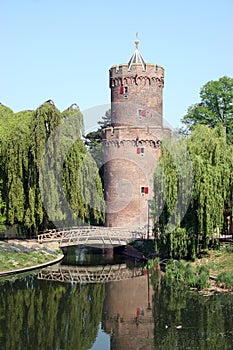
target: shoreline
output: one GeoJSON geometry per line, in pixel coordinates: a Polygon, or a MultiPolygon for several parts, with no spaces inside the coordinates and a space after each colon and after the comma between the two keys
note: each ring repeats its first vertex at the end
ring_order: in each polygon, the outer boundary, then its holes
{"type": "Polygon", "coordinates": [[[13,239],[6,241],[0,241],[0,253],[5,253],[12,254],[15,258],[16,263],[17,261],[17,257],[21,253],[25,254],[29,254],[27,263],[32,261],[30,253],[40,253],[46,255],[51,255],[51,260],[46,261],[42,263],[32,262],[32,265],[18,268],[9,268],[0,270],[0,278],[3,277],[9,276],[26,272],[40,269],[47,266],[55,264],[61,261],[65,256],[59,251],[60,249],[58,243],[56,242],[41,244],[35,239],[29,240],[23,240],[13,239]]]}
{"type": "Polygon", "coordinates": [[[10,276],[16,274],[18,274],[34,270],[41,269],[41,268],[49,266],[57,263],[61,261],[64,257],[64,255],[60,254],[56,259],[49,261],[45,263],[40,264],[27,267],[18,269],[14,269],[5,271],[0,271],[0,277],[10,276]]]}

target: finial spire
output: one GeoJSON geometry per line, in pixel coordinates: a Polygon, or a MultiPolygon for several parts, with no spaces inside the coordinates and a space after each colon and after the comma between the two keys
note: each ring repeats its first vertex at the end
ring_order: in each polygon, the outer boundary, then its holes
{"type": "Polygon", "coordinates": [[[139,42],[138,37],[138,32],[136,32],[136,40],[135,41],[136,49],[138,49],[139,42]]]}
{"type": "Polygon", "coordinates": [[[128,69],[131,69],[133,64],[141,64],[141,65],[144,71],[146,68],[146,64],[138,49],[139,42],[138,37],[138,33],[136,33],[136,38],[135,42],[136,48],[133,54],[128,63],[128,69]]]}

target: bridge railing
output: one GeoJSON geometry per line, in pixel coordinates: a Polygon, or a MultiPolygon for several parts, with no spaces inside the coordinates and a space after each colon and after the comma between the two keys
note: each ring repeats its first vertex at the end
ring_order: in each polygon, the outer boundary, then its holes
{"type": "Polygon", "coordinates": [[[92,244],[115,245],[124,245],[131,241],[142,237],[142,233],[136,230],[128,230],[119,228],[115,228],[92,226],[82,226],[80,227],[67,228],[59,230],[51,230],[38,234],[38,242],[41,243],[57,241],[62,246],[86,244],[92,244]]]}

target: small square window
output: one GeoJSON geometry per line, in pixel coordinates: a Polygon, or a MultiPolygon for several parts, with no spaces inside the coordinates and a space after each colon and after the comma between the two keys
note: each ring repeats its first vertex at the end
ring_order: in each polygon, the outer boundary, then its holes
{"type": "Polygon", "coordinates": [[[137,154],[142,155],[144,155],[144,148],[142,147],[137,147],[137,154]]]}
{"type": "Polygon", "coordinates": [[[141,189],[141,194],[148,194],[149,192],[149,188],[147,187],[142,186],[141,189]]]}
{"type": "Polygon", "coordinates": [[[139,109],[138,112],[139,117],[146,117],[146,112],[148,112],[144,109],[139,109]]]}

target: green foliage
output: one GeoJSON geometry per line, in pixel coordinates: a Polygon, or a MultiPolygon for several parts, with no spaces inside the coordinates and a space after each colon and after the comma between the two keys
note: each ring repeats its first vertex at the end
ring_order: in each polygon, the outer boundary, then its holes
{"type": "Polygon", "coordinates": [[[203,289],[208,287],[209,285],[209,270],[207,266],[204,266],[198,265],[195,267],[188,263],[182,260],[179,261],[175,260],[169,260],[166,266],[166,278],[171,281],[175,281],[183,283],[190,287],[193,287],[199,289],[203,289]]]}
{"type": "Polygon", "coordinates": [[[201,102],[194,105],[189,108],[187,114],[183,117],[182,121],[186,128],[186,131],[192,131],[197,124],[201,124],[213,127],[221,125],[226,128],[227,137],[229,142],[232,143],[233,137],[233,79],[225,76],[216,81],[210,81],[204,85],[201,89],[200,94],[201,102]]]}
{"type": "Polygon", "coordinates": [[[217,277],[217,284],[218,284],[225,287],[230,290],[233,290],[233,274],[231,273],[224,272],[220,274],[217,277]]]}
{"type": "Polygon", "coordinates": [[[155,170],[154,183],[154,199],[152,205],[152,214],[154,218],[155,225],[154,230],[156,250],[161,256],[177,258],[181,258],[187,256],[188,252],[188,240],[185,228],[179,227],[182,218],[186,212],[191,198],[193,181],[192,164],[189,158],[185,141],[180,139],[181,140],[172,140],[169,142],[163,143],[161,149],[161,155],[159,159],[159,163],[155,170]]]}
{"type": "Polygon", "coordinates": [[[5,204],[2,199],[1,192],[2,194],[2,181],[0,178],[0,233],[3,228],[4,228],[4,224],[6,219],[5,214],[5,204]]]}
{"type": "Polygon", "coordinates": [[[27,233],[52,227],[54,222],[59,223],[67,222],[69,215],[77,218],[76,223],[86,222],[99,223],[103,221],[104,209],[102,187],[95,162],[89,157],[81,137],[84,129],[82,115],[77,105],[73,105],[61,113],[50,99],[33,111],[25,111],[14,114],[8,107],[0,105],[0,181],[3,181],[0,185],[0,212],[7,225],[19,224],[27,233]],[[66,201],[72,210],[67,210],[66,201]],[[64,193],[68,197],[64,199],[64,193]]]}
{"type": "Polygon", "coordinates": [[[102,223],[104,219],[103,215],[105,207],[102,191],[102,186],[96,165],[94,161],[87,152],[82,143],[81,147],[80,140],[74,144],[65,161],[63,172],[63,183],[65,192],[71,208],[75,215],[75,217],[83,222],[84,220],[89,223],[102,223]],[[83,152],[80,152],[81,148],[83,152]]]}
{"type": "Polygon", "coordinates": [[[2,183],[2,198],[5,204],[6,223],[11,225],[15,223],[22,222],[24,214],[25,200],[24,192],[25,190],[25,181],[28,164],[28,159],[27,148],[29,144],[30,124],[32,115],[32,111],[26,111],[15,114],[9,113],[9,109],[3,108],[1,111],[2,117],[0,121],[0,132],[1,138],[0,155],[1,169],[0,176],[2,183]],[[6,113],[3,118],[4,111],[6,113]]]}
{"type": "MultiPolygon", "coordinates": [[[[200,234],[203,241],[203,248],[207,247],[210,240],[214,240],[214,231],[217,237],[219,232],[222,232],[224,225],[224,214],[225,203],[231,199],[232,181],[231,176],[232,170],[233,149],[226,142],[224,129],[220,127],[212,129],[199,124],[187,140],[187,146],[191,156],[193,164],[194,178],[193,200],[190,207],[189,218],[191,217],[194,223],[196,216],[196,233],[200,234]]],[[[188,225],[187,220],[185,225],[188,225]]]]}
{"type": "MultiPolygon", "coordinates": [[[[226,143],[225,129],[221,127],[210,128],[203,125],[197,125],[190,136],[183,141],[192,162],[192,174],[185,169],[187,162],[184,158],[183,161],[184,166],[180,167],[179,162],[174,158],[174,154],[166,145],[162,147],[161,154],[158,167],[155,174],[154,187],[155,196],[154,201],[154,215],[155,227],[154,229],[157,249],[160,255],[179,259],[186,257],[195,258],[200,248],[204,249],[213,244],[225,227],[225,217],[224,213],[227,204],[228,210],[231,214],[232,202],[233,147],[226,143]],[[188,186],[188,182],[191,175],[193,179],[193,186],[188,186]],[[191,200],[187,208],[185,205],[189,196],[191,200]],[[171,223],[177,223],[178,225],[173,227],[171,223]],[[179,214],[182,215],[179,222],[179,214]],[[178,212],[176,203],[178,203],[178,212]]],[[[181,155],[183,153],[182,148],[180,148],[181,155]]],[[[182,140],[178,140],[179,145],[182,140]]]]}
{"type": "Polygon", "coordinates": [[[155,270],[159,269],[160,259],[161,258],[157,257],[153,259],[149,259],[148,264],[148,268],[150,272],[153,272],[154,268],[155,270]]]}

